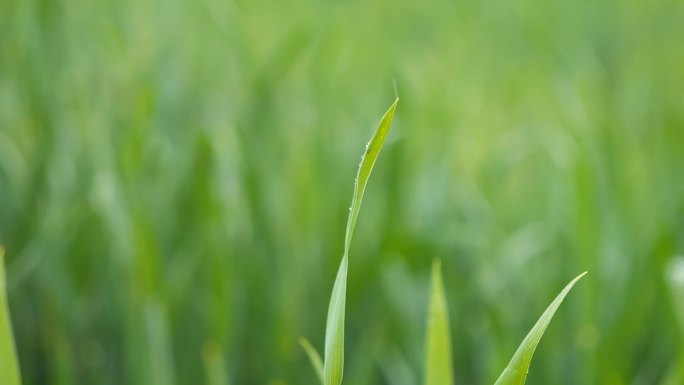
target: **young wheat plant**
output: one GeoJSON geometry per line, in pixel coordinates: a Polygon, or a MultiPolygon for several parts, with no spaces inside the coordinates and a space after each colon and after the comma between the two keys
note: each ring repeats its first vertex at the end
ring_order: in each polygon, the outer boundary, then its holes
{"type": "MultiPolygon", "coordinates": [[[[334,283],[327,316],[324,361],[314,347],[304,338],[300,339],[300,343],[308,356],[320,380],[323,385],[340,385],[342,381],[344,362],[344,328],[346,289],[349,251],[354,229],[368,179],[391,125],[397,105],[398,98],[386,112],[367,146],[358,169],[346,230],[344,249],[341,263],[334,283]]],[[[448,313],[439,261],[434,261],[432,271],[432,285],[429,304],[425,358],[425,385],[454,385],[452,362],[452,352],[448,313]]],[[[525,338],[511,360],[494,385],[524,385],[533,354],[543,334],[561,303],[574,285],[586,272],[573,279],[552,302],[525,338]]]]}

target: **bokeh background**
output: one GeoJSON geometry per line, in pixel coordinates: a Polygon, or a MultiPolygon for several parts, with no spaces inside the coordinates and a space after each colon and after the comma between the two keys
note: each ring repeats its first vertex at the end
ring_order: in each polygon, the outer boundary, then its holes
{"type": "Polygon", "coordinates": [[[679,0],[521,1],[489,0],[427,1],[111,0],[1,0],[0,5],[0,243],[7,247],[8,290],[24,384],[155,385],[210,384],[309,385],[318,381],[297,341],[303,335],[322,350],[327,303],[343,246],[344,227],[358,161],[372,130],[397,93],[400,98],[395,124],[370,180],[351,252],[348,293],[345,384],[419,385],[422,381],[425,319],[431,260],[441,257],[451,317],[457,384],[492,384],[538,316],[569,279],[585,270],[591,272],[568,297],[547,332],[532,363],[528,384],[681,385],[684,381],[684,310],[684,159],[684,2],[679,0]]]}

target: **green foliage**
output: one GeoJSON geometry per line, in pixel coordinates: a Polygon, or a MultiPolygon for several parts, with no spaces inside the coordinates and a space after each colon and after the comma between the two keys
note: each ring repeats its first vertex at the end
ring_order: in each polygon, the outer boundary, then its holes
{"type": "Polygon", "coordinates": [[[329,306],[326,326],[325,349],[325,355],[323,373],[325,385],[339,385],[342,381],[344,365],[344,327],[347,274],[348,266],[348,256],[345,254],[340,265],[333,288],[329,306]]]}
{"type": "MultiPolygon", "coordinates": [[[[342,381],[344,366],[344,330],[345,308],[348,262],[348,255],[353,234],[363,198],[367,182],[392,123],[398,100],[397,98],[384,115],[370,140],[366,146],[365,152],[362,156],[355,181],[352,201],[347,222],[343,257],[334,283],[327,317],[325,345],[325,360],[323,366],[323,385],[339,385],[342,381]]],[[[320,357],[305,339],[304,347],[316,371],[320,376],[320,357]]]]}
{"type": "Polygon", "coordinates": [[[4,248],[0,246],[0,382],[4,385],[20,385],[21,383],[19,368],[16,357],[16,353],[8,304],[7,302],[5,270],[4,265],[4,248]]]}
{"type": "MultiPolygon", "coordinates": [[[[454,381],[453,376],[451,348],[451,338],[449,328],[448,310],[445,298],[440,264],[439,260],[434,260],[432,271],[432,284],[428,314],[427,339],[425,361],[425,385],[453,385],[454,381]]],[[[584,276],[586,272],[571,281],[552,302],[523,341],[510,362],[494,385],[524,385],[532,357],[541,338],[559,306],[577,281],[584,276]]]]}
{"type": "Polygon", "coordinates": [[[369,177],[391,126],[399,99],[397,98],[382,117],[378,126],[370,140],[367,144],[359,165],[355,181],[351,206],[346,228],[344,250],[344,256],[348,256],[354,230],[369,177]]]}
{"type": "Polygon", "coordinates": [[[524,385],[525,383],[531,361],[537,346],[556,311],[564,299],[576,282],[586,274],[586,272],[578,276],[569,283],[554,300],[545,311],[520,345],[510,362],[494,385],[524,385]]]}
{"type": "Polygon", "coordinates": [[[676,373],[683,360],[684,331],[665,270],[671,260],[684,254],[684,107],[684,3],[680,0],[628,1],[454,1],[168,0],[83,1],[1,0],[0,5],[0,244],[6,245],[7,290],[23,385],[149,385],[150,365],[147,298],[157,298],[167,328],[158,367],[170,356],[176,385],[205,383],[204,347],[208,340],[219,346],[232,384],[317,385],[318,380],[296,342],[301,334],[309,337],[322,355],[332,279],[339,268],[351,183],[366,137],[359,136],[392,97],[394,79],[401,96],[401,126],[396,121],[375,173],[356,229],[347,282],[344,385],[415,385],[422,382],[425,341],[425,277],[434,256],[441,256],[452,318],[454,378],[458,384],[494,383],[512,354],[511,334],[523,337],[532,326],[520,322],[520,304],[544,304],[572,272],[590,270],[592,275],[572,297],[574,312],[558,311],[552,323],[569,331],[546,334],[532,369],[538,384],[569,385],[659,384],[672,371],[674,385],[684,383],[676,373]]]}
{"type": "Polygon", "coordinates": [[[432,284],[428,314],[427,338],[425,364],[425,385],[453,385],[452,350],[448,309],[443,286],[441,271],[441,265],[439,260],[434,260],[432,270],[432,284]]]}

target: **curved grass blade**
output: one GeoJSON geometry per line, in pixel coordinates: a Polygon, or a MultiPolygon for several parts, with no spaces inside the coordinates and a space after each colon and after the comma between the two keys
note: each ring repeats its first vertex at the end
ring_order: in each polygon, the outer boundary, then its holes
{"type": "Polygon", "coordinates": [[[9,308],[6,295],[6,285],[4,265],[4,248],[0,246],[0,382],[4,385],[20,385],[21,381],[18,363],[16,356],[16,352],[11,325],[11,320],[9,314],[9,308]]]}
{"type": "Polygon", "coordinates": [[[432,283],[428,319],[425,369],[426,367],[424,385],[453,385],[452,350],[447,303],[445,298],[441,272],[441,264],[439,260],[434,260],[432,268],[432,283]]]}
{"type": "Polygon", "coordinates": [[[399,99],[397,98],[383,116],[376,130],[367,145],[361,160],[355,181],[354,191],[347,224],[345,238],[345,246],[344,255],[348,255],[349,250],[353,233],[357,219],[364,194],[366,185],[376,160],[383,145],[388,132],[390,128],[399,99]]]}
{"type": "Polygon", "coordinates": [[[323,364],[322,360],[320,356],[316,350],[310,343],[307,339],[302,337],[298,340],[300,344],[307,354],[309,358],[311,363],[314,368],[321,383],[324,384],[323,369],[323,364]]]}
{"type": "Polygon", "coordinates": [[[342,380],[344,361],[344,328],[347,274],[348,264],[348,254],[354,229],[368,179],[391,125],[398,102],[397,98],[384,115],[368,144],[362,157],[357,174],[350,211],[346,228],[344,254],[334,284],[328,311],[326,328],[324,374],[324,385],[340,385],[342,380]]]}
{"type": "Polygon", "coordinates": [[[579,279],[588,273],[584,272],[571,281],[552,302],[525,338],[519,347],[508,365],[495,383],[495,385],[522,385],[525,383],[532,357],[539,342],[542,336],[558,308],[568,293],[579,279]]]}

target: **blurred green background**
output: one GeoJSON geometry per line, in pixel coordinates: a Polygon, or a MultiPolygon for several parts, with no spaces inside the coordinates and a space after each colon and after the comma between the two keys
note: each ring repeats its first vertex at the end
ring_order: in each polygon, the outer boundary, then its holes
{"type": "Polygon", "coordinates": [[[296,339],[304,335],[321,351],[327,306],[341,252],[354,175],[365,143],[398,89],[400,100],[395,123],[369,184],[351,251],[347,305],[347,352],[345,384],[419,385],[422,378],[425,318],[431,259],[441,258],[450,308],[457,384],[492,384],[530,327],[565,283],[582,271],[591,271],[560,308],[532,363],[528,384],[677,385],[684,383],[684,316],[684,239],[684,2],[678,0],[524,1],[447,1],[83,0],[1,0],[0,5],[0,241],[7,249],[9,297],[24,384],[230,384],[309,385],[318,381],[296,339]]]}

